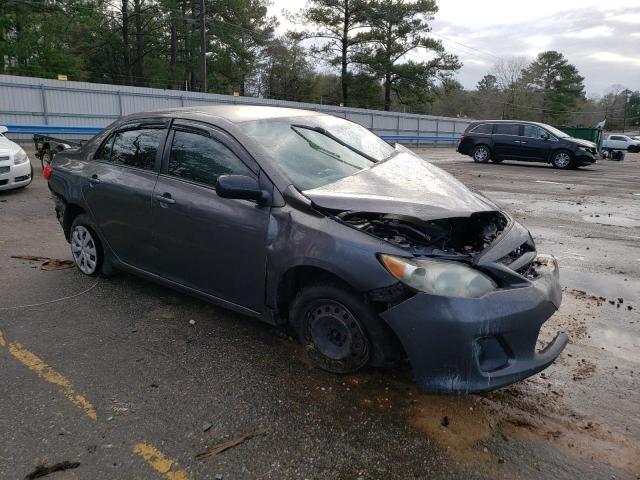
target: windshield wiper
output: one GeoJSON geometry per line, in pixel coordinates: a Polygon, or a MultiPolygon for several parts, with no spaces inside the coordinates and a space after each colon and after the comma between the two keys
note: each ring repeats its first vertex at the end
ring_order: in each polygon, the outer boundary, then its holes
{"type": "Polygon", "coordinates": [[[337,143],[359,155],[363,157],[373,163],[378,163],[378,160],[371,156],[357,149],[334,135],[327,130],[321,127],[312,127],[310,126],[294,124],[290,127],[296,131],[296,128],[303,129],[311,130],[326,136],[337,143]]]}

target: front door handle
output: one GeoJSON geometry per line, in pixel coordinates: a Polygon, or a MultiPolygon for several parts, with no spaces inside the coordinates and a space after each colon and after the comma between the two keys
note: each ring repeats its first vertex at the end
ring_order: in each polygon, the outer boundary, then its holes
{"type": "Polygon", "coordinates": [[[93,174],[88,180],[91,185],[96,185],[100,183],[102,183],[96,174],[93,174]]]}
{"type": "Polygon", "coordinates": [[[521,144],[526,144],[529,142],[525,141],[520,141],[521,144]]]}
{"type": "Polygon", "coordinates": [[[176,202],[171,196],[171,194],[167,193],[163,193],[165,194],[158,194],[157,193],[156,198],[160,203],[169,204],[175,204],[176,202]]]}

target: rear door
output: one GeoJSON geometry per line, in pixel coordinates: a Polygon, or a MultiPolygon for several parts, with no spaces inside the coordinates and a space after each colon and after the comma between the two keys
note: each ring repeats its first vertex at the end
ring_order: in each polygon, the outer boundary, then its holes
{"type": "Polygon", "coordinates": [[[492,153],[498,157],[505,158],[520,159],[523,153],[520,147],[521,125],[516,123],[496,123],[493,132],[493,141],[494,147],[492,153]]]}
{"type": "Polygon", "coordinates": [[[94,159],[86,169],[86,182],[83,186],[84,196],[91,213],[102,235],[119,259],[130,265],[147,270],[155,253],[151,247],[151,202],[161,163],[163,147],[168,130],[168,122],[161,120],[151,120],[123,126],[109,136],[97,151],[94,159]]]}
{"type": "Polygon", "coordinates": [[[525,125],[523,127],[523,133],[519,140],[520,140],[519,147],[522,159],[532,161],[546,161],[548,157],[551,145],[548,135],[550,135],[542,128],[535,125],[525,125]]]}
{"type": "Polygon", "coordinates": [[[263,310],[266,260],[266,242],[270,208],[258,205],[256,201],[220,198],[215,189],[218,176],[230,174],[258,177],[261,173],[256,163],[233,138],[221,131],[203,124],[175,120],[167,142],[162,171],[155,188],[153,204],[154,244],[159,251],[157,273],[172,281],[258,312],[263,310]]]}

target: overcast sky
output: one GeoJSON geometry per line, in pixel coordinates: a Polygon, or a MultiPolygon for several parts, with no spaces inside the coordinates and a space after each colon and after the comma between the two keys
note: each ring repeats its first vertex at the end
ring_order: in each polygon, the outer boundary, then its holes
{"type": "MultiPolygon", "coordinates": [[[[533,57],[543,50],[558,50],[579,69],[585,80],[587,94],[603,95],[614,83],[636,90],[640,90],[640,0],[542,0],[527,1],[511,0],[488,0],[480,1],[458,0],[439,0],[439,10],[432,24],[434,37],[442,40],[447,50],[459,56],[464,65],[457,75],[457,79],[467,88],[474,88],[478,80],[491,70],[498,57],[519,56],[533,57]]],[[[291,26],[281,16],[283,8],[295,12],[305,4],[305,0],[273,0],[272,13],[280,18],[283,31],[291,26]]]]}

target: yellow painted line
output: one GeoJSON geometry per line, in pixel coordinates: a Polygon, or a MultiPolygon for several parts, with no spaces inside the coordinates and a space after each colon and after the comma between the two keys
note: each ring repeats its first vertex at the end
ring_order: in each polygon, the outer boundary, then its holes
{"type": "Polygon", "coordinates": [[[6,344],[2,331],[0,331],[0,347],[4,347],[6,344]]]}
{"type": "Polygon", "coordinates": [[[34,354],[25,348],[19,342],[13,342],[9,344],[9,351],[13,356],[43,379],[62,388],[65,395],[73,404],[80,408],[93,420],[97,420],[97,415],[94,407],[85,397],[75,392],[74,388],[70,381],[56,371],[34,354]]]}
{"type": "Polygon", "coordinates": [[[165,479],[170,480],[188,480],[188,475],[186,471],[178,469],[172,470],[174,463],[174,461],[164,456],[164,454],[151,445],[144,443],[138,443],[133,448],[133,452],[140,456],[155,470],[164,476],[165,479]]]}

